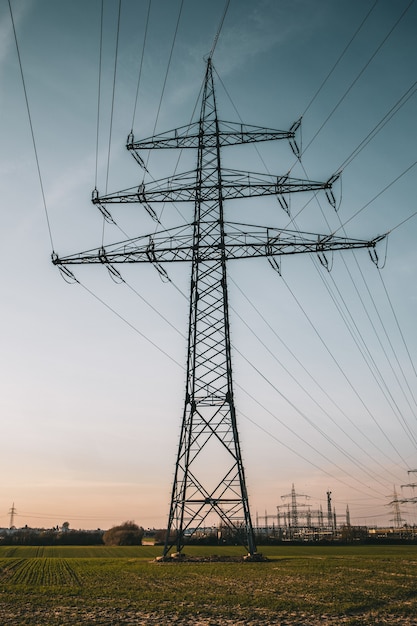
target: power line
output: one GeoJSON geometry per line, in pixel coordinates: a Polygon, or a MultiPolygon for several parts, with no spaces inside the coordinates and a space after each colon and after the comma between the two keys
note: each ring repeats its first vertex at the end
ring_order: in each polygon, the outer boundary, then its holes
{"type": "MultiPolygon", "coordinates": [[[[78,279],[65,267],[65,273],[68,279],[66,282],[70,281],[80,285],[84,290],[111,312],[134,331],[137,334],[159,351],[176,365],[183,369],[185,368],[178,361],[151,339],[137,328],[117,311],[78,279]]],[[[160,316],[176,330],[179,332],[172,324],[170,324],[166,318],[160,314],[160,316]]],[[[154,308],[150,303],[143,299],[153,310],[154,308]]],[[[129,286],[138,296],[139,295],[133,288],[129,286]]]]}
{"type": "MultiPolygon", "coordinates": [[[[280,390],[278,388],[260,369],[256,367],[252,360],[245,357],[241,351],[234,347],[235,352],[237,352],[250,367],[255,370],[258,375],[273,388],[275,392],[293,408],[300,416],[330,444],[351,462],[362,466],[362,471],[373,479],[380,483],[379,479],[375,479],[368,470],[364,467],[363,463],[354,458],[353,456],[344,449],[325,432],[320,428],[302,411],[280,390]]],[[[318,453],[318,450],[296,432],[281,420],[275,416],[277,421],[305,444],[317,453],[318,453]]],[[[319,453],[328,461],[330,460],[323,453],[319,453]]],[[[332,462],[338,469],[342,469],[333,461],[332,462]]],[[[345,474],[352,476],[350,473],[345,470],[345,474]]],[[[365,484],[358,479],[354,478],[363,485],[365,484]]]]}
{"type": "Polygon", "coordinates": [[[302,116],[303,118],[327,82],[353,42],[377,4],[379,0],[375,0],[374,4],[371,7],[368,12],[365,16],[345,47],[319,87],[310,101],[303,112],[302,116]]]}
{"type": "Polygon", "coordinates": [[[353,160],[383,128],[391,119],[406,103],[414,94],[417,89],[417,81],[415,81],[383,117],[360,143],[343,162],[337,169],[337,173],[342,172],[353,160]]]}
{"type": "Polygon", "coordinates": [[[323,339],[311,321],[305,310],[289,286],[285,279],[282,279],[288,290],[291,294],[311,326],[315,333],[326,350],[354,393],[383,436],[396,453],[403,463],[406,468],[407,464],[405,460],[394,444],[389,438],[376,419],[369,408],[346,374],[337,360],[331,352],[323,339]]]}
{"type": "Polygon", "coordinates": [[[226,0],[224,11],[215,37],[213,43],[209,56],[212,58],[219,39],[220,33],[222,29],[227,12],[229,7],[230,1],[231,0],[226,0]]]}
{"type": "MultiPolygon", "coordinates": [[[[376,448],[379,453],[383,454],[380,448],[370,439],[363,432],[353,421],[347,413],[335,401],[311,373],[283,340],[252,301],[240,288],[235,281],[232,281],[251,307],[253,308],[266,325],[285,348],[324,395],[337,409],[350,424],[359,434],[362,439],[366,439],[376,448]]],[[[382,471],[386,470],[386,466],[382,465],[379,461],[370,455],[369,450],[366,450],[344,430],[336,420],[334,420],[335,425],[363,452],[378,465],[379,465],[382,471]]],[[[251,327],[244,322],[249,328],[251,327]]]]}
{"type": "Polygon", "coordinates": [[[157,111],[153,130],[153,134],[155,134],[158,122],[163,99],[164,97],[167,81],[171,64],[174,49],[179,27],[181,17],[183,8],[184,0],[181,0],[172,43],[169,56],[162,89],[157,111]]]}
{"type": "MultiPolygon", "coordinates": [[[[245,414],[240,411],[238,412],[246,419],[257,426],[261,430],[297,456],[327,475],[348,487],[352,488],[360,493],[366,493],[357,487],[354,487],[342,479],[335,477],[334,474],[329,472],[303,455],[298,451],[293,448],[271,433],[266,429],[255,422],[245,414]]],[[[315,452],[321,457],[339,469],[341,468],[331,461],[310,443],[306,440],[298,433],[294,431],[286,424],[279,419],[273,412],[251,395],[247,389],[238,384],[236,386],[240,389],[250,398],[254,401],[286,429],[296,436],[300,440],[315,452]]],[[[366,487],[366,484],[350,475],[345,469],[342,469],[342,474],[348,474],[352,478],[361,484],[366,487]]],[[[373,487],[372,489],[373,493],[378,493],[373,487]]]]}
{"type": "MultiPolygon", "coordinates": [[[[412,169],[417,165],[417,160],[416,160],[399,174],[395,178],[364,205],[358,210],[349,218],[333,231],[333,234],[337,233],[338,231],[342,229],[351,221],[356,217],[378,198],[384,193],[393,185],[412,169]]],[[[415,216],[417,213],[417,211],[410,216],[399,223],[395,226],[389,229],[386,234],[389,234],[415,216]]]]}
{"type": "Polygon", "coordinates": [[[405,349],[407,354],[412,368],[416,377],[417,377],[417,372],[415,366],[408,348],[407,343],[401,329],[397,315],[393,306],[392,301],[389,295],[384,281],[381,272],[378,272],[389,304],[397,326],[399,332],[405,349]]]}
{"type": "Polygon", "coordinates": [[[414,0],[411,0],[400,16],[368,60],[362,68],[359,73],[338,101],[329,114],[307,145],[303,150],[303,154],[304,154],[335,112],[362,75],[375,57],[379,52],[397,26],[403,18],[414,2],[414,0]]]}
{"type": "MultiPolygon", "coordinates": [[[[112,137],[112,132],[114,111],[115,93],[116,86],[117,66],[118,55],[119,41],[120,27],[121,9],[121,4],[122,0],[119,0],[118,7],[118,13],[116,33],[115,56],[114,62],[113,79],[112,94],[111,105],[110,124],[109,131],[108,152],[107,157],[106,180],[105,186],[106,194],[108,189],[108,184],[110,164],[111,147],[112,137]]],[[[104,228],[103,229],[103,237],[104,235],[104,228]]]]}
{"type": "Polygon", "coordinates": [[[11,0],[8,0],[9,9],[18,59],[24,94],[30,129],[35,158],[43,203],[43,205],[52,252],[54,249],[52,234],[45,196],[44,189],[40,167],[34,132],[26,86],[19,47],[12,9],[11,0]]]}
{"type": "MultiPolygon", "coordinates": [[[[407,91],[392,108],[371,132],[361,143],[355,151],[346,160],[343,165],[345,165],[353,159],[381,129],[411,96],[414,92],[416,83],[411,87],[407,91]]],[[[407,428],[407,433],[415,442],[415,439],[412,432],[409,431],[408,425],[405,421],[404,417],[402,415],[403,422],[400,422],[402,426],[407,428]]],[[[375,2],[370,11],[365,18],[361,25],[352,38],[350,42],[347,47],[349,47],[350,44],[375,6],[377,2],[375,2]]],[[[236,107],[233,102],[227,90],[222,83],[224,89],[230,100],[235,110],[237,111],[236,107]]],[[[358,344],[358,347],[364,358],[366,357],[362,349],[358,344]]],[[[336,63],[333,68],[337,65],[347,48],[346,48],[339,59],[336,63]]],[[[370,371],[375,378],[372,368],[368,364],[370,371]]],[[[259,156],[263,163],[263,160],[258,150],[257,151],[259,156]]],[[[350,329],[345,318],[345,323],[348,329],[350,329]]],[[[366,349],[366,344],[362,338],[363,345],[366,349]]],[[[374,365],[378,370],[376,363],[373,359],[374,365]]],[[[390,395],[392,400],[396,405],[391,393],[390,395]]],[[[388,402],[388,399],[385,393],[381,388],[384,394],[388,402]]],[[[294,217],[290,222],[295,223],[294,217]]],[[[336,301],[332,295],[332,297],[336,306],[336,301]]],[[[380,386],[379,382],[375,377],[376,382],[380,386]]],[[[385,385],[389,393],[388,387],[385,382],[385,385]]],[[[314,196],[318,202],[316,193],[314,196]]],[[[340,315],[343,312],[339,309],[340,315]]],[[[316,95],[317,95],[321,88],[320,87],[316,95]]],[[[355,341],[357,341],[353,335],[352,335],[355,341]]],[[[398,411],[400,410],[396,404],[398,411]]],[[[373,56],[375,57],[376,51],[373,56]]],[[[351,328],[349,332],[352,332],[351,328]]],[[[333,70],[331,70],[330,75],[333,70]]],[[[346,266],[346,262],[344,261],[344,262],[346,266]]],[[[392,28],[390,33],[392,32],[392,28]]]]}
{"type": "Polygon", "coordinates": [[[135,120],[137,106],[138,100],[139,89],[141,80],[142,73],[142,69],[144,57],[147,38],[150,14],[151,10],[152,0],[149,0],[147,13],[145,25],[145,29],[142,47],[142,49],[138,74],[138,78],[135,99],[133,112],[132,119],[131,131],[133,134],[133,131],[135,120]]]}
{"type": "MultiPolygon", "coordinates": [[[[349,323],[343,312],[342,307],[338,303],[328,284],[324,281],[323,274],[319,274],[329,294],[340,314],[357,347],[369,369],[371,374],[397,418],[401,426],[409,439],[413,441],[416,447],[417,443],[415,436],[400,409],[392,394],[388,385],[385,380],[362,335],[340,291],[332,277],[333,286],[336,291],[351,322],[349,323]],[[378,373],[380,379],[379,381],[375,373],[378,373]],[[385,390],[381,387],[384,385],[385,390]],[[395,411],[393,405],[395,405],[395,411]]],[[[408,399],[395,371],[388,357],[386,358],[400,387],[408,403],[408,399]]],[[[363,303],[355,283],[351,275],[344,258],[343,262],[352,282],[360,301],[363,303]]],[[[324,219],[327,225],[330,229],[327,219],[324,214],[321,204],[316,193],[315,198],[318,204],[324,219]]],[[[385,349],[372,323],[371,323],[385,355],[387,356],[385,349]]],[[[370,322],[369,312],[364,308],[370,322]]],[[[306,176],[307,174],[303,165],[301,165],[306,176]]],[[[372,301],[372,295],[368,291],[372,301]]],[[[316,270],[318,264],[315,262],[316,270]]],[[[294,225],[296,220],[293,220],[294,225]]],[[[374,308],[376,309],[375,303],[374,308]]],[[[345,235],[345,230],[343,229],[345,235]]]]}
{"type": "MultiPolygon", "coordinates": [[[[365,449],[360,446],[340,425],[325,409],[309,392],[301,383],[297,377],[291,373],[287,367],[280,361],[276,355],[257,334],[249,324],[245,322],[238,312],[232,307],[231,307],[235,314],[245,325],[248,329],[256,338],[264,348],[284,370],[290,377],[303,391],[318,408],[326,415],[333,425],[340,429],[344,436],[346,437],[360,449],[365,453],[365,449]]],[[[277,393],[293,406],[302,417],[329,442],[338,448],[344,455],[349,457],[351,461],[353,457],[343,449],[335,442],[302,412],[293,405],[286,396],[284,396],[268,378],[262,374],[261,375],[277,393]]],[[[244,357],[244,359],[252,368],[253,366],[252,361],[244,357]]],[[[308,375],[310,373],[304,368],[308,375]]],[[[366,451],[368,457],[370,452],[366,451]]],[[[365,468],[365,472],[368,473],[368,472],[365,468]]],[[[385,469],[382,465],[381,468],[385,469]]]]}
{"type": "Polygon", "coordinates": [[[101,82],[102,60],[103,26],[104,0],[102,0],[101,4],[100,25],[99,55],[98,80],[97,107],[97,113],[96,136],[96,149],[95,172],[95,189],[97,189],[98,179],[98,165],[99,143],[100,116],[101,90],[101,82]]]}

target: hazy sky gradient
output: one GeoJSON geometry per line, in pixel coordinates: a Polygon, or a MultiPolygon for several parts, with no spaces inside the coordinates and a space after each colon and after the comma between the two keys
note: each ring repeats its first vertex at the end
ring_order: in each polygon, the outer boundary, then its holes
{"type": "MultiPolygon", "coordinates": [[[[328,489],[341,522],[348,503],[353,524],[386,524],[394,517],[389,505],[395,486],[400,496],[413,493],[399,487],[413,480],[406,470],[417,468],[416,370],[417,256],[415,214],[417,4],[408,0],[231,0],[213,58],[220,118],[286,130],[303,115],[301,140],[305,153],[299,165],[286,142],[273,142],[225,150],[224,163],[231,168],[274,173],[325,181],[348,160],[335,191],[340,207],[336,214],[323,194],[291,197],[291,220],[274,197],[226,203],[226,220],[344,235],[365,240],[392,230],[387,241],[378,246],[381,270],[375,267],[366,251],[330,255],[331,273],[306,255],[283,258],[281,278],[264,259],[229,263],[229,275],[235,395],[252,515],[274,514],[294,482],[297,492],[310,495],[311,509],[325,508],[328,489]],[[388,121],[359,153],[354,152],[383,119],[388,121]],[[314,96],[347,46],[347,50],[313,101],[314,96]]],[[[104,267],[77,267],[75,273],[81,284],[68,285],[54,267],[8,3],[0,2],[0,182],[2,191],[1,308],[2,453],[0,457],[0,526],[9,526],[9,508],[16,503],[16,525],[49,526],[69,520],[71,527],[105,528],[129,518],[146,527],[166,525],[185,388],[187,317],[190,266],[183,264],[166,266],[172,283],[163,283],[152,266],[118,267],[128,284],[115,285],[104,267]]],[[[127,238],[118,227],[107,225],[89,199],[96,183],[100,193],[132,187],[142,181],[142,173],[124,146],[132,121],[149,1],[122,0],[108,174],[109,144],[118,1],[104,0],[101,96],[98,110],[100,1],[11,0],[55,252],[63,256],[127,238]]],[[[193,120],[205,67],[226,3],[222,0],[184,0],[173,50],[172,45],[181,2],[174,0],[152,0],[133,131],[137,139],[177,127],[193,120]]],[[[111,212],[118,225],[130,237],[152,232],[156,226],[140,205],[118,205],[111,212]]],[[[195,167],[194,156],[154,151],[147,165],[154,179],[195,167]]],[[[162,219],[165,228],[192,219],[192,205],[165,206],[162,219]]],[[[401,507],[407,523],[417,523],[416,507],[401,507]]]]}

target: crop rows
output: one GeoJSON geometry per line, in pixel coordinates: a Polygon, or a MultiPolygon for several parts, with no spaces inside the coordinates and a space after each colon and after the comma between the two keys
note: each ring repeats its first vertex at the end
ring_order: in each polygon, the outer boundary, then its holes
{"type": "Polygon", "coordinates": [[[42,558],[20,559],[16,558],[14,559],[4,559],[0,561],[0,582],[9,584],[41,587],[50,586],[58,586],[79,585],[79,581],[75,572],[66,559],[52,558],[42,558]]]}

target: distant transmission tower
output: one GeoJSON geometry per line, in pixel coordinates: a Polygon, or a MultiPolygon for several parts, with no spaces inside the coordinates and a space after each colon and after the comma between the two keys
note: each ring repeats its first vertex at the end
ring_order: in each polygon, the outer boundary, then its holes
{"type": "MultiPolygon", "coordinates": [[[[399,500],[400,503],[405,503],[403,504],[409,503],[416,504],[417,502],[417,497],[413,495],[413,496],[404,497],[399,500]]],[[[411,488],[414,494],[414,491],[417,487],[417,482],[412,482],[414,483],[410,483],[401,485],[401,489],[406,488],[411,488]]],[[[414,470],[408,470],[407,474],[417,474],[417,469],[412,469],[414,470]]]]}
{"type": "Polygon", "coordinates": [[[297,503],[297,497],[301,497],[304,498],[309,499],[310,496],[303,494],[296,494],[294,483],[292,485],[291,493],[281,496],[282,500],[283,499],[291,498],[291,503],[290,514],[291,526],[296,529],[299,525],[299,507],[306,507],[306,504],[301,504],[301,505],[297,503]]]}
{"type": "Polygon", "coordinates": [[[9,529],[14,528],[14,520],[15,516],[17,513],[14,503],[13,504],[10,510],[9,511],[10,516],[9,529]]]}
{"type": "Polygon", "coordinates": [[[389,505],[393,509],[394,517],[390,521],[394,522],[394,527],[398,529],[403,527],[405,521],[402,517],[400,506],[400,500],[399,500],[395,486],[394,485],[394,489],[392,499],[389,505]]]}
{"type": "Polygon", "coordinates": [[[336,177],[320,182],[227,169],[222,165],[222,150],[228,146],[280,139],[286,139],[299,157],[295,134],[301,122],[295,122],[288,132],[218,120],[212,63],[208,58],[199,121],[140,141],[129,135],[127,145],[138,164],[148,173],[139,151],[155,149],[197,149],[196,169],[140,185],[132,190],[101,196],[94,190],[93,201],[108,218],[107,204],[139,202],[152,217],[157,217],[151,203],[190,202],[194,204],[194,216],[189,224],[66,257],[59,257],[53,252],[53,263],[59,266],[65,277],[73,277],[67,265],[91,263],[104,264],[114,276],[119,275],[114,265],[124,263],[152,263],[159,273],[166,276],[165,263],[190,261],[191,267],[187,369],[184,409],[171,498],[164,556],[174,547],[181,552],[188,538],[201,528],[219,524],[247,548],[249,555],[255,557],[256,549],[236,419],[232,373],[227,274],[227,260],[257,257],[266,257],[274,268],[279,270],[278,258],[283,254],[317,253],[322,256],[325,251],[367,247],[371,252],[382,237],[367,241],[291,231],[227,221],[224,216],[224,201],[259,196],[276,196],[282,207],[288,210],[286,197],[289,193],[324,190],[330,202],[335,201],[331,189],[336,177]]]}

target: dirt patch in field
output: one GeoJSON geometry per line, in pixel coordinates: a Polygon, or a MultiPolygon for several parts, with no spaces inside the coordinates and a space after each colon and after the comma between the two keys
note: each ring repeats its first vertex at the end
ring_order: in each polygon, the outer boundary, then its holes
{"type": "Polygon", "coordinates": [[[163,557],[157,557],[151,562],[158,563],[191,563],[224,562],[242,563],[245,562],[265,562],[270,560],[261,554],[254,555],[240,556],[216,555],[216,554],[201,556],[194,556],[183,553],[175,553],[171,555],[163,557]]]}
{"type": "Polygon", "coordinates": [[[18,607],[6,607],[0,603],[1,621],[2,626],[71,626],[161,626],[161,624],[174,624],[174,626],[263,626],[267,625],[288,626],[417,626],[417,618],[412,618],[389,616],[377,616],[374,612],[369,612],[346,616],[337,616],[327,615],[313,616],[306,613],[285,612],[278,614],[260,611],[257,618],[247,619],[243,614],[235,617],[205,617],[198,615],[185,617],[178,614],[156,613],[146,613],[133,609],[121,610],[105,607],[92,609],[76,607],[35,608],[29,604],[23,603],[18,607]]]}

